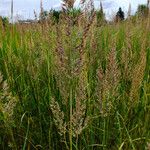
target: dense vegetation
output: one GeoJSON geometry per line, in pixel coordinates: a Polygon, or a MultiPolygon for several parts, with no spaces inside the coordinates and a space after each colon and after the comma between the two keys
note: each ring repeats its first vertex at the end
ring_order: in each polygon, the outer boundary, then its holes
{"type": "Polygon", "coordinates": [[[150,149],[150,51],[150,22],[149,18],[142,18],[134,17],[122,22],[107,24],[100,23],[97,19],[95,11],[92,11],[90,15],[80,13],[76,16],[63,12],[59,15],[59,20],[56,24],[50,16],[48,21],[32,24],[14,24],[16,25],[7,24],[7,27],[0,21],[0,120],[0,149],[3,150],[11,149],[18,150],[22,149],[65,150],[131,150],[129,149],[138,150],[150,149]]]}

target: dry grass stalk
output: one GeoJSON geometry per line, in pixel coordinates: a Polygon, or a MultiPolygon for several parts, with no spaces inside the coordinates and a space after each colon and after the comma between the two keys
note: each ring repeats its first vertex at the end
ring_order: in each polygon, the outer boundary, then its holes
{"type": "Polygon", "coordinates": [[[89,117],[87,117],[85,116],[86,110],[86,106],[84,102],[83,101],[83,105],[81,101],[81,100],[77,98],[76,101],[76,109],[74,109],[72,117],[72,125],[73,129],[72,127],[73,132],[73,136],[76,137],[81,134],[83,130],[87,127],[89,121],[89,117]]]}
{"type": "Polygon", "coordinates": [[[63,2],[63,8],[66,9],[72,9],[74,5],[75,1],[76,0],[63,0],[64,4],[63,2]]]}
{"type": "Polygon", "coordinates": [[[119,69],[118,66],[116,59],[116,52],[114,47],[110,52],[108,56],[108,62],[105,73],[103,71],[101,67],[99,68],[97,73],[98,79],[98,83],[100,87],[100,91],[98,92],[100,108],[100,111],[105,117],[110,110],[112,106],[110,101],[108,100],[112,97],[117,96],[118,92],[117,91],[118,84],[119,86],[120,76],[121,74],[119,69]]]}
{"type": "MultiPolygon", "coordinates": [[[[86,96],[87,78],[87,72],[86,63],[83,67],[82,65],[82,70],[80,70],[76,77],[75,76],[71,75],[69,78],[68,76],[70,75],[67,73],[67,67],[63,72],[63,74],[57,74],[57,84],[59,88],[61,95],[63,99],[62,103],[67,106],[68,104],[68,100],[70,96],[68,93],[69,93],[69,88],[70,90],[69,83],[70,78],[71,77],[72,80],[74,77],[76,78],[75,79],[79,78],[76,89],[74,89],[76,94],[75,108],[74,106],[71,112],[70,121],[64,123],[68,128],[69,131],[72,130],[72,135],[75,137],[77,137],[83,130],[87,125],[88,121],[88,117],[85,116],[86,108],[86,96]]],[[[55,118],[55,124],[58,124],[55,126],[58,126],[58,129],[62,127],[64,128],[62,124],[62,122],[60,118],[64,118],[59,106],[57,102],[56,101],[55,103],[53,98],[51,108],[54,116],[55,118]],[[61,111],[60,115],[56,114],[61,111]],[[60,124],[59,122],[60,119],[60,124]],[[62,117],[59,117],[60,116],[62,117]]],[[[65,62],[65,68],[67,64],[65,62]]],[[[67,113],[66,111],[66,115],[68,115],[67,113]]]]}
{"type": "Polygon", "coordinates": [[[112,48],[112,49],[109,54],[108,57],[108,62],[105,74],[104,85],[104,89],[106,92],[107,93],[111,94],[113,97],[116,93],[116,89],[119,83],[120,79],[120,70],[119,70],[116,58],[116,53],[115,48],[112,48]]]}
{"type": "Polygon", "coordinates": [[[73,130],[73,136],[77,137],[78,135],[82,133],[82,132],[86,127],[87,126],[89,121],[89,117],[87,116],[86,115],[87,105],[86,107],[87,94],[86,92],[88,83],[87,78],[87,70],[86,65],[84,65],[79,75],[79,79],[78,84],[76,91],[76,103],[75,101],[76,105],[75,108],[73,110],[72,122],[73,130]]]}
{"type": "Polygon", "coordinates": [[[131,84],[130,86],[132,79],[132,71],[134,66],[134,62],[135,58],[133,53],[132,50],[131,41],[130,43],[129,38],[127,38],[126,40],[127,42],[127,46],[129,47],[123,47],[122,50],[121,60],[122,68],[122,75],[121,77],[123,81],[124,79],[125,86],[125,90],[124,92],[126,93],[124,93],[128,98],[130,94],[130,88],[131,84]]]}
{"type": "Polygon", "coordinates": [[[61,38],[63,33],[61,32],[60,28],[56,25],[57,38],[57,42],[56,45],[57,43],[56,50],[56,56],[59,58],[56,58],[56,64],[58,61],[58,63],[62,69],[63,68],[66,66],[64,66],[65,64],[64,65],[65,61],[66,63],[65,56],[64,57],[65,53],[63,46],[62,38],[61,38]]]}
{"type": "MultiPolygon", "coordinates": [[[[74,73],[79,75],[82,71],[84,67],[85,68],[86,68],[87,62],[88,61],[86,57],[86,51],[85,47],[86,49],[87,40],[90,34],[91,37],[92,35],[91,41],[94,37],[94,32],[92,28],[96,23],[95,16],[95,14],[93,14],[93,16],[91,20],[89,21],[91,21],[84,29],[83,34],[81,39],[81,43],[74,49],[78,50],[79,54],[79,59],[77,61],[76,65],[74,69],[74,73]]],[[[94,41],[93,43],[94,39],[92,42],[92,45],[90,46],[95,46],[93,45],[94,41]]]]}
{"type": "MultiPolygon", "coordinates": [[[[63,17],[65,23],[63,27],[62,25],[61,28],[63,28],[64,29],[60,31],[60,26],[57,30],[57,44],[56,53],[57,57],[56,60],[56,64],[57,64],[59,60],[59,71],[61,68],[62,72],[56,73],[57,75],[57,85],[61,94],[63,100],[62,103],[67,106],[69,103],[68,104],[68,99],[70,99],[69,90],[70,92],[70,85],[69,81],[79,77],[79,81],[75,93],[76,93],[76,97],[75,108],[71,106],[69,122],[63,122],[67,127],[68,129],[69,134],[75,137],[77,137],[83,130],[87,125],[88,121],[88,117],[85,116],[86,108],[85,100],[86,98],[87,75],[86,64],[86,58],[85,54],[81,53],[81,48],[84,52],[85,44],[87,43],[83,43],[88,39],[86,39],[88,35],[92,22],[93,24],[94,15],[91,21],[88,25],[87,25],[83,35],[81,44],[78,49],[76,48],[75,47],[76,51],[72,51],[74,48],[70,42],[71,42],[72,26],[72,18],[66,14],[64,14],[63,17]],[[80,58],[72,58],[72,56],[68,55],[68,52],[76,56],[75,52],[76,53],[80,53],[80,58]],[[74,61],[78,63],[75,63],[75,67],[73,67],[74,63],[74,61]],[[79,73],[75,73],[75,69],[77,72],[79,73]],[[74,75],[76,74],[77,76],[74,75]]],[[[61,112],[60,108],[57,102],[55,102],[55,104],[53,99],[51,107],[53,114],[55,118],[55,123],[60,132],[61,126],[63,129],[62,121],[61,120],[59,124],[60,117],[58,116],[61,116],[61,118],[64,118],[62,114],[59,115],[55,113],[60,112],[61,112]]],[[[65,115],[69,115],[67,111],[65,115]]],[[[61,133],[61,135],[63,134],[65,133],[61,133]]]]}
{"type": "Polygon", "coordinates": [[[141,86],[143,80],[146,64],[146,53],[144,45],[145,47],[145,41],[144,43],[141,50],[140,55],[139,63],[136,65],[132,73],[132,83],[130,92],[130,96],[131,100],[135,100],[134,101],[138,99],[139,93],[139,89],[141,86]]]}
{"type": "MultiPolygon", "coordinates": [[[[104,88],[103,88],[104,74],[102,68],[101,67],[97,70],[98,84],[97,88],[98,98],[99,108],[98,108],[103,115],[103,96],[104,98],[103,93],[104,88]]],[[[97,104],[96,105],[97,107],[97,104]]]]}
{"type": "Polygon", "coordinates": [[[88,117],[85,117],[85,113],[86,109],[85,103],[81,104],[83,103],[77,98],[76,105],[76,109],[73,110],[73,114],[71,119],[70,117],[71,122],[69,121],[70,122],[65,122],[65,118],[64,117],[65,115],[63,111],[61,111],[60,107],[58,103],[58,102],[53,99],[51,101],[50,107],[53,114],[54,122],[58,130],[58,132],[60,135],[61,136],[65,136],[66,132],[71,130],[66,128],[70,126],[71,123],[73,135],[75,137],[77,137],[83,130],[87,126],[89,119],[88,117]]]}
{"type": "Polygon", "coordinates": [[[130,19],[131,15],[131,3],[129,3],[128,11],[128,15],[127,13],[128,16],[128,19],[130,19]]]}
{"type": "Polygon", "coordinates": [[[14,12],[14,2],[15,1],[11,0],[11,18],[12,24],[14,22],[13,18],[14,12]]]}
{"type": "Polygon", "coordinates": [[[38,19],[37,14],[35,10],[34,11],[34,17],[37,22],[38,19]]]}
{"type": "Polygon", "coordinates": [[[66,124],[64,120],[64,112],[62,111],[61,110],[57,101],[53,100],[55,99],[53,98],[52,97],[50,107],[53,114],[54,122],[58,130],[58,133],[62,136],[64,136],[66,132],[67,128],[66,130],[66,124]]]}
{"type": "Polygon", "coordinates": [[[87,40],[89,33],[90,30],[95,21],[95,15],[96,15],[94,12],[89,22],[84,28],[84,29],[81,41],[80,45],[79,45],[74,49],[77,49],[79,51],[80,55],[80,64],[81,62],[80,66],[84,65],[83,64],[83,60],[85,56],[84,53],[85,55],[85,48],[87,41],[87,40]]]}
{"type": "Polygon", "coordinates": [[[101,67],[100,67],[97,72],[98,80],[97,92],[98,100],[96,104],[95,103],[96,108],[99,108],[97,109],[101,112],[100,113],[103,117],[107,116],[109,111],[111,108],[112,107],[108,107],[109,101],[106,99],[109,99],[105,97],[107,96],[106,94],[106,90],[105,92],[104,88],[105,74],[104,73],[101,67]],[[97,104],[98,102],[98,106],[97,104]]]}
{"type": "Polygon", "coordinates": [[[57,32],[56,43],[55,54],[57,54],[53,57],[55,57],[55,62],[56,70],[54,71],[56,75],[57,81],[57,87],[58,87],[62,97],[64,98],[63,103],[64,105],[68,105],[69,89],[70,89],[69,85],[69,81],[71,77],[72,79],[72,75],[70,70],[72,69],[71,65],[71,61],[72,61],[70,57],[69,53],[71,53],[72,49],[71,42],[70,44],[71,34],[71,28],[72,28],[70,24],[66,14],[63,15],[63,21],[64,19],[65,23],[62,27],[62,25],[56,27],[56,34],[57,32]],[[57,71],[58,69],[59,71],[59,72],[57,71]]]}
{"type": "Polygon", "coordinates": [[[0,71],[0,98],[1,112],[3,113],[5,121],[4,119],[5,124],[6,123],[9,123],[13,121],[13,115],[14,109],[17,103],[17,100],[12,94],[9,90],[9,87],[7,81],[3,81],[3,76],[0,71]]]}

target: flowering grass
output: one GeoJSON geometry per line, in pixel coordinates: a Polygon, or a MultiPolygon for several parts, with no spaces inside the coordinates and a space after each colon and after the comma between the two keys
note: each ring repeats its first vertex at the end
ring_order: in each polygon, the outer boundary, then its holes
{"type": "Polygon", "coordinates": [[[20,24],[4,26],[0,23],[0,118],[0,149],[4,150],[11,149],[29,149],[82,150],[82,149],[89,150],[115,150],[144,149],[149,148],[150,136],[150,61],[150,23],[148,19],[134,21],[130,20],[115,24],[108,24],[97,27],[97,22],[94,12],[88,20],[84,15],[78,17],[78,24],[72,26],[72,20],[71,16],[61,15],[59,24],[54,24],[50,22],[31,24],[20,24]]]}

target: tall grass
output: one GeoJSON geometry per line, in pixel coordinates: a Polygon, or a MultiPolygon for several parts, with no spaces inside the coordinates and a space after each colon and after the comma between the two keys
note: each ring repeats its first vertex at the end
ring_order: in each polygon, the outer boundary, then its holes
{"type": "Polygon", "coordinates": [[[12,27],[12,25],[4,26],[0,23],[0,69],[1,73],[0,78],[0,149],[32,149],[81,150],[117,149],[121,150],[138,149],[148,149],[150,141],[150,78],[150,31],[149,33],[150,24],[148,19],[134,21],[130,20],[116,24],[99,26],[98,28],[94,11],[88,19],[84,14],[77,16],[77,25],[73,25],[72,17],[65,14],[65,12],[61,14],[59,23],[55,25],[49,21],[42,24],[22,25],[17,24],[12,27]]]}

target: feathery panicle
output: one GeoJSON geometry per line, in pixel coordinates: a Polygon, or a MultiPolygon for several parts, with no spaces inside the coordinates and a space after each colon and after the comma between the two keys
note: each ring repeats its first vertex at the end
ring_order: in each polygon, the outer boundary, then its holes
{"type": "Polygon", "coordinates": [[[71,117],[73,118],[70,118],[71,122],[69,121],[70,122],[65,122],[64,113],[60,108],[58,102],[53,99],[51,101],[50,108],[53,114],[54,122],[58,130],[58,133],[62,136],[64,136],[68,130],[69,130],[71,129],[67,129],[67,125],[68,127],[70,123],[72,127],[73,136],[76,137],[80,134],[87,125],[89,121],[89,117],[85,117],[85,113],[86,109],[85,102],[83,105],[82,103],[77,97],[76,104],[76,109],[73,110],[73,115],[71,117]]]}
{"type": "Polygon", "coordinates": [[[119,83],[120,76],[121,74],[120,75],[120,70],[119,70],[116,58],[116,53],[115,48],[112,48],[110,52],[109,53],[108,58],[108,62],[105,74],[104,88],[106,92],[107,91],[106,93],[110,93],[110,91],[113,96],[116,92],[117,91],[115,91],[119,83]]]}
{"type": "Polygon", "coordinates": [[[43,0],[40,0],[40,13],[42,14],[44,10],[43,7],[43,0]]]}
{"type": "Polygon", "coordinates": [[[112,105],[110,100],[109,100],[110,98],[118,95],[117,88],[119,84],[120,78],[120,74],[121,76],[120,70],[119,70],[116,58],[116,53],[115,48],[112,48],[108,55],[108,65],[107,63],[105,74],[103,71],[101,67],[97,70],[98,84],[98,89],[97,89],[99,100],[98,102],[100,106],[100,112],[101,112],[103,116],[107,116],[109,111],[111,110],[112,105]]]}
{"type": "Polygon", "coordinates": [[[14,109],[17,103],[17,100],[12,94],[9,90],[9,87],[7,81],[3,81],[3,76],[0,71],[0,97],[1,103],[0,101],[1,109],[1,110],[4,116],[5,122],[9,123],[13,121],[13,115],[14,109]]]}
{"type": "MultiPolygon", "coordinates": [[[[88,125],[89,119],[89,118],[90,117],[86,116],[86,112],[87,108],[86,105],[87,95],[86,93],[88,81],[86,80],[88,79],[87,74],[87,67],[85,62],[84,65],[83,64],[82,69],[79,75],[78,74],[79,78],[78,85],[76,91],[76,100],[75,104],[76,104],[75,108],[73,110],[72,120],[73,132],[73,136],[76,137],[80,134],[81,134],[84,129],[88,125]]],[[[85,59],[84,61],[86,61],[85,59]]]]}
{"type": "Polygon", "coordinates": [[[146,66],[146,54],[145,45],[144,46],[145,42],[144,42],[143,46],[140,48],[142,48],[140,54],[140,58],[138,63],[133,70],[132,75],[132,83],[130,93],[130,97],[132,101],[133,99],[133,101],[137,99],[138,99],[139,93],[139,89],[141,86],[143,79],[146,66]]]}
{"type": "Polygon", "coordinates": [[[85,129],[88,124],[89,120],[89,117],[85,116],[86,110],[86,106],[85,102],[81,101],[81,100],[80,98],[76,98],[76,109],[73,110],[72,121],[73,132],[73,136],[76,137],[81,134],[84,129],[85,129]]]}
{"type": "Polygon", "coordinates": [[[94,12],[89,22],[84,28],[83,36],[82,37],[81,44],[76,47],[76,49],[78,49],[80,53],[80,58],[81,60],[84,53],[84,49],[86,45],[88,34],[92,26],[95,21],[96,12],[95,14],[94,12]]]}
{"type": "Polygon", "coordinates": [[[58,132],[61,136],[65,135],[66,131],[66,124],[64,120],[64,112],[62,111],[61,110],[57,101],[53,100],[55,99],[53,98],[52,97],[50,107],[53,114],[54,122],[58,130],[58,132]]]}
{"type": "Polygon", "coordinates": [[[60,27],[56,26],[57,40],[57,41],[56,45],[57,43],[56,50],[56,56],[58,57],[56,61],[57,61],[56,64],[58,61],[58,66],[59,64],[61,68],[64,69],[66,60],[65,59],[65,55],[64,57],[65,53],[64,55],[65,52],[63,47],[62,40],[60,37],[61,37],[62,33],[59,28],[60,27]]]}
{"type": "Polygon", "coordinates": [[[76,0],[63,0],[63,7],[64,11],[66,9],[72,9],[74,5],[75,1],[76,0]]]}

